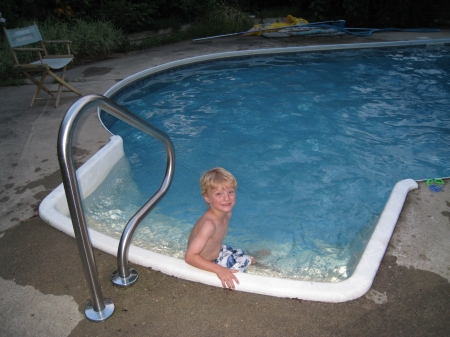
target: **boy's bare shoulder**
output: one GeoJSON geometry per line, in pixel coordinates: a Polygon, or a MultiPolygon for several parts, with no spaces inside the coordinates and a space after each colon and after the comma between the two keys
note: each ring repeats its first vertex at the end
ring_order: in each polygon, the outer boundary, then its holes
{"type": "Polygon", "coordinates": [[[216,225],[213,217],[211,217],[207,212],[201,216],[197,221],[193,227],[191,231],[191,234],[189,240],[190,242],[194,236],[195,237],[199,235],[210,235],[214,234],[216,227],[216,225]]]}
{"type": "Polygon", "coordinates": [[[216,222],[214,218],[207,212],[205,212],[198,220],[194,227],[195,228],[198,230],[204,230],[211,229],[215,229],[216,225],[216,222]]]}

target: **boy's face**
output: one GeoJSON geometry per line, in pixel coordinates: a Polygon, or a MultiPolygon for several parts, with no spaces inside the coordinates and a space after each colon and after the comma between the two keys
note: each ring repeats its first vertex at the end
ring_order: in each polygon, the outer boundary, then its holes
{"type": "Polygon", "coordinates": [[[205,201],[209,204],[210,208],[226,213],[231,212],[235,204],[235,188],[227,186],[220,186],[213,189],[208,189],[207,193],[203,195],[205,201]]]}

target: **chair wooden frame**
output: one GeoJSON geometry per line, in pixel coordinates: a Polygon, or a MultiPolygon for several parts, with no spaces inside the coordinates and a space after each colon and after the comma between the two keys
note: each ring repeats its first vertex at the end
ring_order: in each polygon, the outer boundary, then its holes
{"type": "Polygon", "coordinates": [[[36,24],[28,27],[8,30],[4,28],[15,63],[14,69],[20,72],[37,86],[36,90],[31,101],[30,108],[34,105],[35,101],[39,99],[52,99],[56,100],[55,107],[58,107],[62,92],[73,92],[81,96],[80,92],[65,81],[66,69],[68,64],[72,61],[74,57],[70,52],[70,45],[71,41],[65,40],[57,40],[53,41],[43,40],[38,28],[36,24]],[[46,45],[51,43],[65,44],[67,49],[67,54],[61,55],[48,55],[46,45]],[[17,54],[25,52],[37,53],[39,60],[29,63],[21,63],[17,54]],[[45,79],[49,74],[58,84],[58,90],[54,91],[50,90],[44,83],[45,79]],[[48,98],[38,97],[41,90],[46,92],[52,97],[48,98]],[[25,47],[36,43],[40,43],[41,47],[25,47]],[[61,71],[61,76],[59,76],[53,71],[61,71]],[[42,75],[39,80],[36,78],[40,73],[42,75]],[[64,87],[70,90],[63,90],[64,87]]]}

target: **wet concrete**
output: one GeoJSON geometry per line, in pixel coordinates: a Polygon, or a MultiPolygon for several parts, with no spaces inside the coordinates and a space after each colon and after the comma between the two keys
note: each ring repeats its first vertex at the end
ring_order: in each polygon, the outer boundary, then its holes
{"type": "MultiPolygon", "coordinates": [[[[0,336],[143,336],[202,336],[238,334],[248,336],[445,336],[450,334],[450,297],[449,272],[450,251],[447,239],[450,235],[450,187],[438,193],[430,192],[422,182],[419,189],[410,192],[392,239],[370,291],[358,300],[336,304],[277,298],[220,289],[171,277],[141,266],[134,266],[140,272],[140,279],[133,287],[126,289],[114,287],[109,280],[111,272],[116,269],[116,257],[94,250],[103,293],[114,301],[116,308],[114,315],[104,323],[91,323],[83,317],[89,297],[75,240],[49,226],[39,218],[37,213],[39,202],[61,182],[56,155],[56,142],[59,125],[65,112],[76,99],[76,95],[64,94],[59,108],[54,108],[53,102],[38,101],[32,109],[28,107],[35,87],[27,86],[0,88],[0,168],[3,173],[0,180],[0,336]]],[[[150,67],[182,58],[224,51],[301,45],[366,42],[450,37],[450,31],[429,34],[383,33],[366,38],[356,37],[302,38],[270,40],[259,37],[237,37],[216,39],[197,43],[188,41],[93,63],[71,69],[67,76],[82,93],[103,93],[119,80],[150,67]]],[[[104,130],[93,112],[86,115],[80,122],[74,142],[76,161],[80,163],[85,161],[108,141],[109,133],[104,130]]]]}
{"type": "Polygon", "coordinates": [[[88,67],[83,71],[83,75],[85,78],[94,76],[99,75],[104,75],[109,73],[113,68],[105,67],[88,67]]]}

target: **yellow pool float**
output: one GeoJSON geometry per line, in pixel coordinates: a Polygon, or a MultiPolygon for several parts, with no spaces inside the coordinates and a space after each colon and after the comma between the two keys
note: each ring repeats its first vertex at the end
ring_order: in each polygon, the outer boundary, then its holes
{"type": "Polygon", "coordinates": [[[242,36],[260,35],[265,31],[269,31],[274,32],[287,27],[308,24],[308,21],[302,18],[297,18],[291,15],[287,15],[287,16],[283,22],[278,22],[280,21],[270,23],[262,24],[258,24],[256,25],[242,36]]]}

